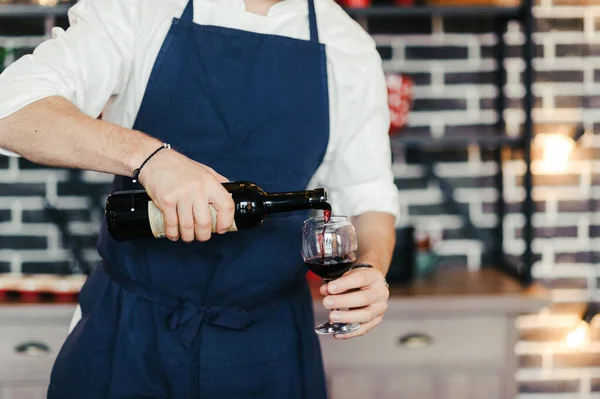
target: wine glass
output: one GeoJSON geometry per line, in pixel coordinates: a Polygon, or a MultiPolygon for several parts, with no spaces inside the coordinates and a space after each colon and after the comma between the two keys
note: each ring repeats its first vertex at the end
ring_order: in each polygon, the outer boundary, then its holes
{"type": "MultiPolygon", "coordinates": [[[[332,216],[326,224],[323,217],[310,218],[304,222],[302,233],[302,255],[305,263],[312,272],[321,277],[327,283],[340,277],[348,270],[356,259],[357,245],[357,239],[355,230],[349,218],[344,216],[332,216]]],[[[357,323],[334,323],[329,321],[318,326],[315,330],[318,334],[331,335],[345,334],[355,331],[361,326],[357,323]]]]}

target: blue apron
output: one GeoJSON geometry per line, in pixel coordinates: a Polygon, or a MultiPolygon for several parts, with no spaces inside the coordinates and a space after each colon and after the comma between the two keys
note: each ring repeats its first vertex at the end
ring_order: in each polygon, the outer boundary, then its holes
{"type": "MultiPolygon", "coordinates": [[[[318,340],[313,330],[312,300],[304,277],[307,272],[300,256],[302,221],[309,215],[302,212],[270,217],[257,229],[213,236],[209,242],[182,243],[161,239],[141,239],[120,243],[113,240],[103,226],[97,246],[103,260],[88,279],[79,297],[83,317],[66,340],[53,368],[48,399],[226,398],[320,399],[326,397],[323,367],[318,340]]],[[[328,95],[325,48],[319,41],[313,0],[308,0],[310,37],[308,41],[193,23],[193,1],[189,1],[181,18],[174,19],[154,65],[134,128],[168,143],[184,155],[209,166],[231,180],[250,180],[271,192],[304,190],[325,156],[329,135],[328,95]]],[[[130,188],[131,178],[116,176],[112,190],[130,188]]]]}

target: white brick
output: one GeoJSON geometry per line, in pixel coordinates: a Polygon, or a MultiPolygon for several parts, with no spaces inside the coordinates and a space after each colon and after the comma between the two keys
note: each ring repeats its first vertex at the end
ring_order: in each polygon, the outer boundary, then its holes
{"type": "Polygon", "coordinates": [[[495,111],[489,110],[483,110],[477,118],[470,118],[466,116],[464,111],[439,111],[417,112],[412,112],[408,118],[408,123],[413,126],[430,126],[434,122],[440,121],[449,126],[461,126],[467,124],[492,124],[496,122],[497,118],[495,111]]]}
{"type": "Polygon", "coordinates": [[[533,6],[532,11],[534,17],[539,18],[573,18],[584,17],[587,12],[593,11],[598,7],[590,6],[583,7],[581,6],[557,6],[555,5],[551,7],[543,7],[533,6]]]}
{"type": "Polygon", "coordinates": [[[439,176],[446,178],[471,177],[494,176],[498,170],[498,165],[492,161],[488,161],[484,162],[476,163],[476,169],[472,168],[470,164],[467,164],[455,162],[440,162],[435,164],[434,169],[434,173],[439,176]]]}
{"type": "Polygon", "coordinates": [[[394,163],[392,166],[393,175],[397,178],[420,178],[425,176],[424,170],[423,166],[419,165],[411,165],[403,163],[394,163]]]}
{"type": "Polygon", "coordinates": [[[114,178],[114,175],[110,174],[97,172],[93,171],[83,171],[82,174],[82,179],[84,182],[93,183],[106,183],[108,184],[112,182],[114,178]]]}
{"type": "MultiPolygon", "coordinates": [[[[489,84],[483,84],[479,85],[469,84],[461,84],[443,85],[444,76],[435,76],[431,78],[434,79],[431,86],[414,86],[413,93],[415,98],[424,99],[445,99],[468,98],[470,92],[482,98],[494,98],[498,92],[496,86],[489,84]]],[[[441,68],[439,72],[444,72],[441,68]]]]}

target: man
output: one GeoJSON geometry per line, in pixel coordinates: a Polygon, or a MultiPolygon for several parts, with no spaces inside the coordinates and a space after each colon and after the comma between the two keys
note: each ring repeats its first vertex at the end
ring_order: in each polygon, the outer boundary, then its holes
{"type": "Polygon", "coordinates": [[[103,261],[90,276],[80,295],[82,316],[64,344],[53,369],[48,397],[52,399],[161,398],[292,398],[317,399],[326,397],[322,364],[299,245],[299,233],[305,213],[270,220],[257,230],[211,235],[210,203],[217,211],[217,231],[223,233],[233,224],[234,204],[221,182],[251,180],[269,191],[294,191],[317,185],[326,187],[335,213],[351,216],[360,242],[357,263],[374,266],[357,268],[321,289],[327,309],[351,309],[331,312],[332,321],[362,323],[358,331],[336,337],[342,339],[363,335],[380,323],[387,306],[388,291],[384,280],[393,249],[397,191],[391,174],[386,90],[380,60],[372,40],[331,0],[83,0],[70,10],[70,29],[54,31],[54,38],[39,46],[32,55],[18,60],[0,76],[0,147],[41,164],[101,171],[116,175],[113,190],[130,188],[133,172],[144,164],[138,179],[165,216],[167,240],[155,239],[115,242],[103,226],[97,246],[103,261]],[[151,156],[164,142],[172,145],[151,156]]]}

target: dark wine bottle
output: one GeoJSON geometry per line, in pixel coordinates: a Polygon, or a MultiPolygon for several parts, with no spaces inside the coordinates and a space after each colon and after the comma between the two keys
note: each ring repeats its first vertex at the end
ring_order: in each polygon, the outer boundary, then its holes
{"type": "MultiPolygon", "coordinates": [[[[294,192],[268,193],[254,183],[248,182],[231,182],[222,184],[231,194],[235,204],[234,222],[229,231],[236,231],[254,228],[260,225],[269,214],[314,209],[330,209],[325,189],[319,188],[312,190],[294,192]]],[[[122,241],[139,238],[160,238],[165,236],[164,220],[161,212],[144,190],[120,191],[108,196],[106,203],[106,220],[109,233],[116,241],[122,241]]],[[[216,210],[210,206],[213,219],[211,231],[216,232],[216,210]]]]}

